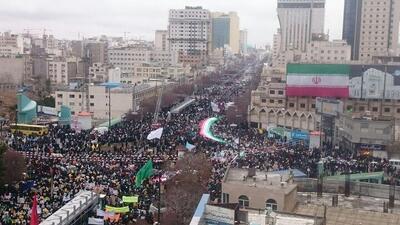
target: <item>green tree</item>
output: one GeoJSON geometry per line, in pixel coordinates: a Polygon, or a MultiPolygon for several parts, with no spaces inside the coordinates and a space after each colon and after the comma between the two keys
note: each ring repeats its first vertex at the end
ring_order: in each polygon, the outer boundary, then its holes
{"type": "Polygon", "coordinates": [[[50,94],[52,91],[50,78],[49,80],[48,78],[45,82],[45,89],[48,94],[50,94]]]}
{"type": "Polygon", "coordinates": [[[38,100],[38,105],[46,106],[49,107],[53,107],[54,109],[55,105],[55,98],[52,96],[46,96],[48,97],[44,97],[43,99],[38,100]]]}

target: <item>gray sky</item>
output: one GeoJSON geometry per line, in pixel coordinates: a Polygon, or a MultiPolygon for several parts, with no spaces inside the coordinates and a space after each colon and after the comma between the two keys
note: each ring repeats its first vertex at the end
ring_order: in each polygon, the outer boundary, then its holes
{"type": "MultiPolygon", "coordinates": [[[[61,0],[1,0],[0,15],[0,31],[10,30],[14,32],[22,32],[28,28],[41,30],[32,30],[31,33],[43,33],[44,28],[49,30],[45,33],[52,33],[58,38],[78,39],[78,33],[87,37],[101,35],[101,34],[119,36],[124,36],[124,32],[129,32],[126,36],[153,40],[155,29],[167,29],[168,19],[168,10],[172,8],[183,8],[187,5],[194,6],[201,6],[212,11],[236,11],[239,15],[241,28],[247,28],[249,32],[248,40],[249,44],[263,45],[272,42],[272,37],[278,26],[276,11],[276,0],[61,0]]],[[[330,34],[332,39],[340,39],[342,31],[343,5],[344,0],[327,0],[325,22],[325,28],[330,34]]]]}

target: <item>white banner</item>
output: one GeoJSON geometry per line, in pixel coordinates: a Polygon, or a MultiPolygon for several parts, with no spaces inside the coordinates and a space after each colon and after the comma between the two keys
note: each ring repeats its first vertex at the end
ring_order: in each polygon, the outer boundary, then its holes
{"type": "Polygon", "coordinates": [[[104,220],[102,219],[90,217],[88,219],[88,224],[93,225],[104,225],[104,220]]]}

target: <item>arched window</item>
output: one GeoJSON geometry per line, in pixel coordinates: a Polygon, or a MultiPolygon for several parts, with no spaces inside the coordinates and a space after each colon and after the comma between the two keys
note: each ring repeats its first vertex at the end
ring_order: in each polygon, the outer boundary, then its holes
{"type": "Polygon", "coordinates": [[[242,195],[240,196],[239,196],[238,200],[239,206],[244,207],[249,207],[249,198],[247,196],[243,195],[242,195]]]}
{"type": "Polygon", "coordinates": [[[267,210],[269,208],[273,210],[274,211],[278,210],[277,209],[277,205],[278,206],[276,201],[273,199],[268,199],[266,202],[266,206],[267,210]]]}

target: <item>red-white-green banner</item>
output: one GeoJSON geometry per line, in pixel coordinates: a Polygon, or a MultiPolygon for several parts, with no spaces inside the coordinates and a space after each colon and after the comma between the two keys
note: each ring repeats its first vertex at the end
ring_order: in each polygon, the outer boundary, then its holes
{"type": "Polygon", "coordinates": [[[304,96],[327,97],[349,97],[349,79],[350,69],[349,65],[339,64],[287,64],[287,75],[286,96],[304,96]]]}

